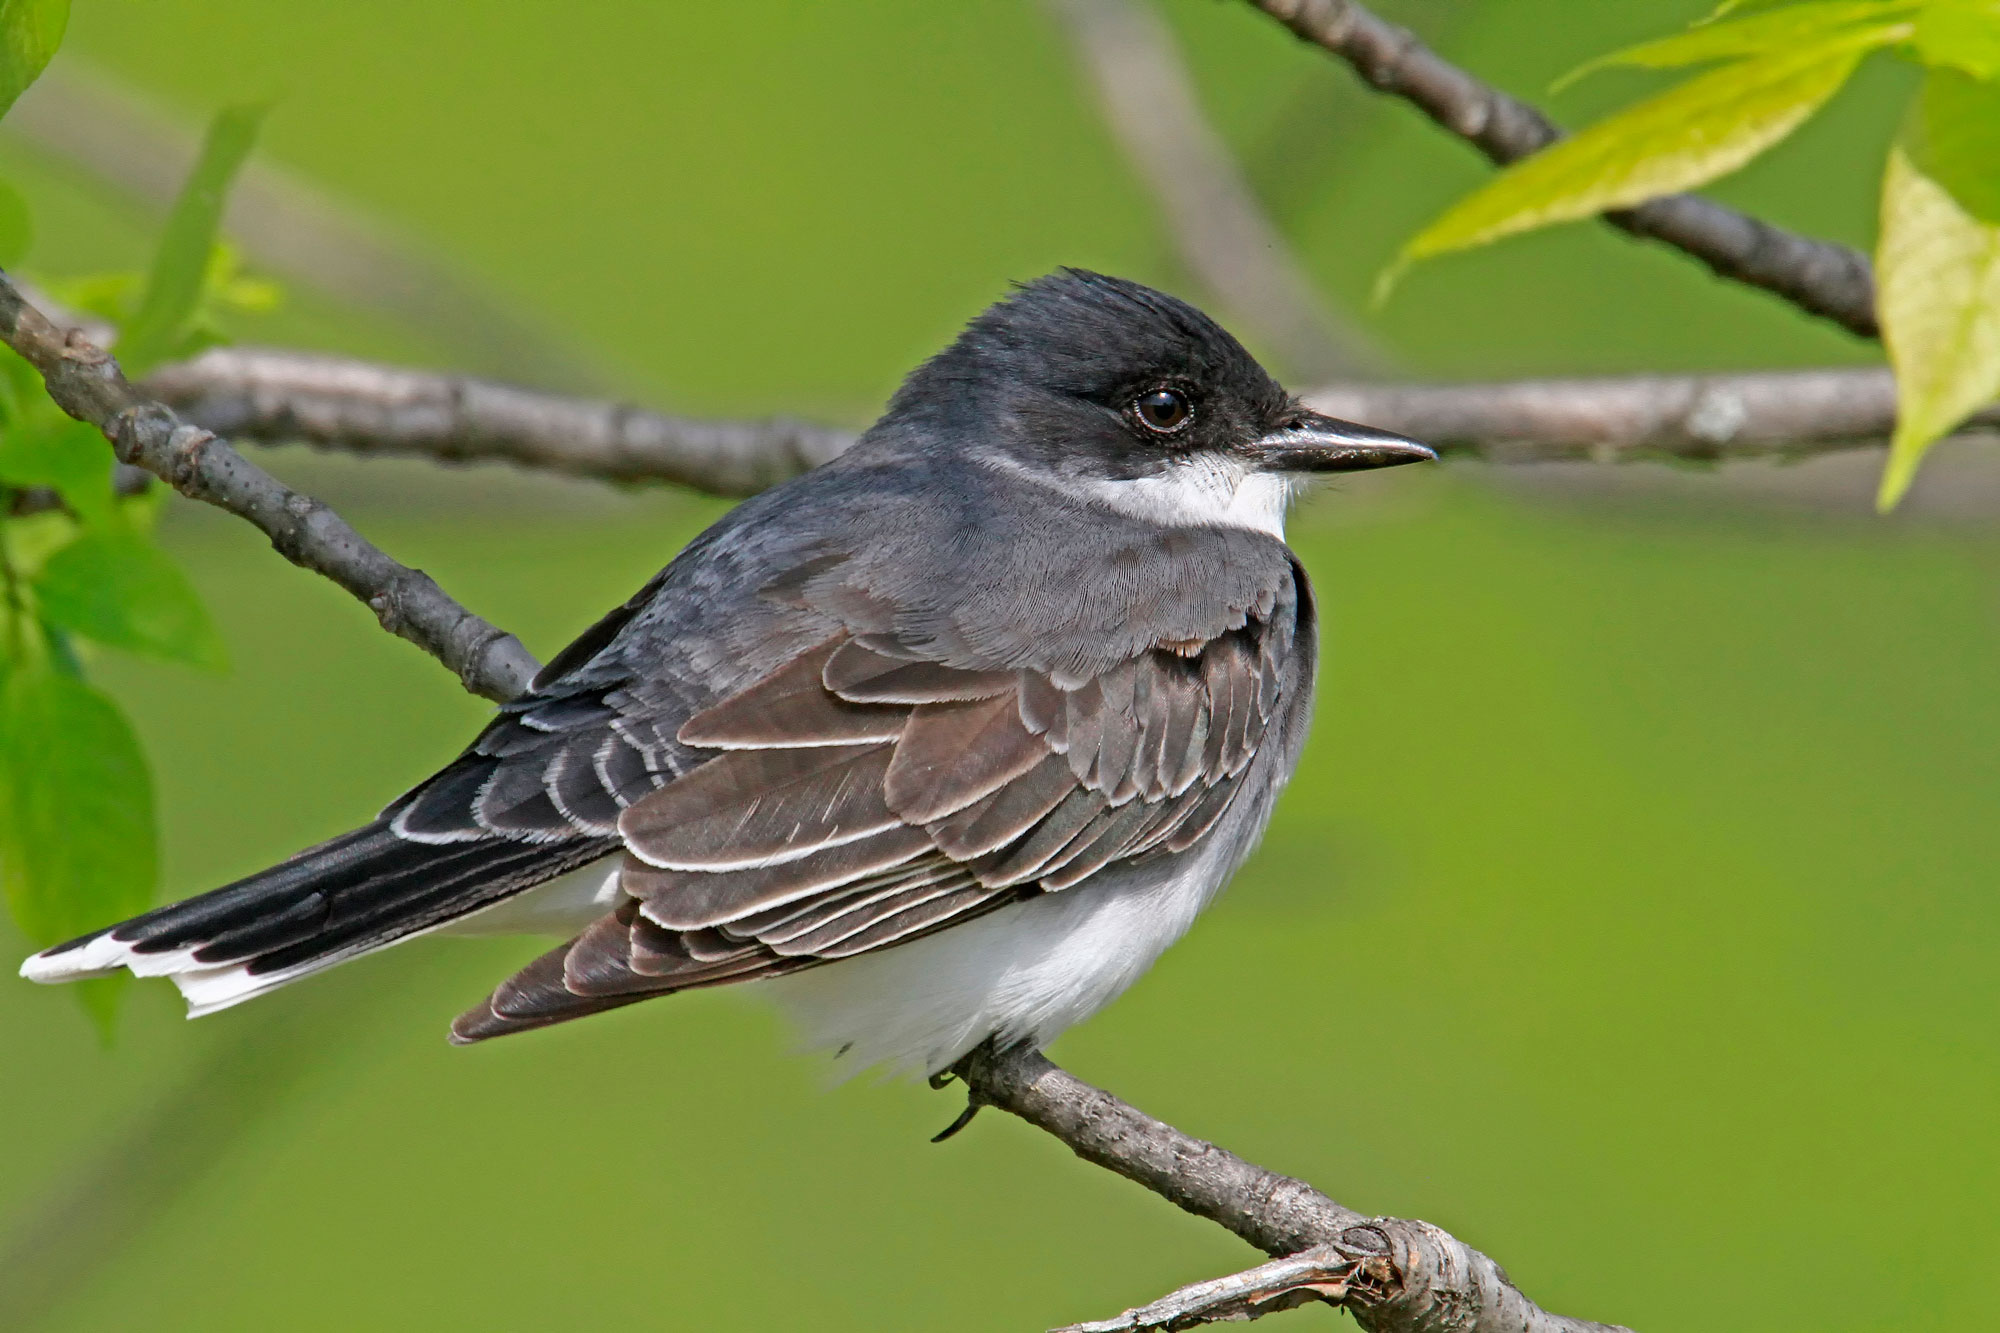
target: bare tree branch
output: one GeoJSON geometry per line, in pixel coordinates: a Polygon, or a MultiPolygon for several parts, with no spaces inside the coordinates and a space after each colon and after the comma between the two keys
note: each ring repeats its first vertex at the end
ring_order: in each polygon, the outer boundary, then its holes
{"type": "MultiPolygon", "coordinates": [[[[490,372],[588,388],[602,383],[569,348],[469,278],[373,214],[318,185],[268,162],[252,161],[231,190],[225,229],[256,265],[276,275],[314,288],[344,303],[377,312],[402,327],[425,331],[490,372]]],[[[165,215],[197,155],[200,135],[111,75],[65,54],[55,61],[7,114],[4,129],[37,151],[148,211],[165,215]]]]}
{"type": "Polygon", "coordinates": [[[1080,1157],[1132,1180],[1186,1211],[1211,1220],[1283,1262],[1189,1288],[1091,1329],[1177,1329],[1222,1319],[1251,1317],[1314,1299],[1347,1307],[1367,1333],[1617,1333],[1613,1327],[1547,1313],[1519,1292],[1496,1262],[1426,1222],[1367,1216],[1335,1202],[1303,1182],[1258,1167],[1213,1144],[1198,1140],[1075,1078],[1039,1054],[1021,1049],[999,1055],[983,1047],[957,1066],[975,1105],[995,1105],[1059,1139],[1080,1157]]]}
{"type": "Polygon", "coordinates": [[[271,442],[298,441],[360,453],[413,454],[449,460],[494,460],[614,481],[669,480],[721,495],[748,496],[828,460],[853,443],[853,433],[784,419],[757,423],[702,421],[666,416],[610,401],[563,397],[464,376],[420,372],[325,356],[258,349],[214,349],[189,362],[163,368],[148,379],[147,389],[205,427],[233,437],[271,442]]]}
{"type": "Polygon", "coordinates": [[[1386,1256],[1363,1250],[1348,1251],[1338,1246],[1320,1246],[1230,1276],[1188,1285],[1144,1306],[1130,1309],[1111,1319],[1064,1326],[1053,1333],[1133,1333],[1144,1330],[1182,1330],[1210,1323],[1247,1321],[1316,1301],[1337,1305],[1348,1304],[1351,1292],[1363,1284],[1383,1285],[1394,1277],[1386,1256]]]}
{"type": "Polygon", "coordinates": [[[181,420],[170,408],[144,397],[127,381],[110,355],[75,331],[64,332],[27,302],[9,279],[0,274],[0,339],[38,369],[53,400],[66,412],[101,429],[121,462],[146,469],[184,494],[225,509],[255,524],[290,561],[331,579],[366,603],[384,627],[418,645],[455,672],[468,689],[496,700],[510,698],[525,688],[537,665],[519,642],[453,601],[428,575],[400,564],[373,545],[323,503],[289,489],[210,432],[181,420]]]}
{"type": "Polygon", "coordinates": [[[1299,378],[1318,380],[1353,373],[1379,361],[1358,330],[1339,322],[1316,295],[1315,285],[1282,233],[1270,220],[1233,156],[1202,110],[1194,82],[1171,29],[1149,0],[1046,0],[1046,6],[1062,26],[1097,94],[1108,125],[1159,206],[1182,261],[1215,298],[1230,321],[1270,347],[1279,361],[1299,378]]]}
{"type": "MultiPolygon", "coordinates": [[[[313,354],[264,349],[217,349],[154,373],[145,389],[207,429],[238,439],[271,443],[296,441],[364,454],[397,453],[455,461],[491,460],[616,481],[669,480],[721,495],[746,496],[840,454],[855,438],[849,431],[791,421],[737,422],[687,420],[605,400],[573,399],[461,376],[416,371],[313,354]]],[[[1498,463],[1661,458],[1732,459],[1878,446],[1894,425],[1895,388],[1888,370],[1865,368],[1690,376],[1634,376],[1434,385],[1351,383],[1328,386],[1305,395],[1322,412],[1415,436],[1451,453],[1498,463]]],[[[1975,416],[1972,427],[2000,427],[2000,408],[1975,416]]]]}
{"type": "MultiPolygon", "coordinates": [[[[1681,376],[1633,376],[1433,385],[1335,385],[1304,395],[1316,410],[1415,436],[1446,452],[1504,464],[1582,460],[1612,462],[1667,458],[1713,461],[1776,455],[1794,457],[1840,449],[1881,446],[1893,428],[1896,409],[1895,381],[1887,368],[1855,368],[1681,376]]],[[[1971,417],[1964,429],[2000,428],[2000,406],[1971,417]]]]}
{"type": "MultiPolygon", "coordinates": [[[[1355,0],[1249,0],[1300,38],[1346,60],[1371,86],[1409,101],[1447,130],[1474,145],[1496,164],[1509,164],[1558,140],[1564,133],[1534,107],[1480,81],[1425,46],[1409,31],[1385,21],[1355,0]]],[[[1718,276],[1768,290],[1863,337],[1878,337],[1872,270],[1867,258],[1847,247],[1803,237],[1694,195],[1662,197],[1632,209],[1605,214],[1606,220],[1632,234],[1672,245],[1702,261],[1718,276]]]]}

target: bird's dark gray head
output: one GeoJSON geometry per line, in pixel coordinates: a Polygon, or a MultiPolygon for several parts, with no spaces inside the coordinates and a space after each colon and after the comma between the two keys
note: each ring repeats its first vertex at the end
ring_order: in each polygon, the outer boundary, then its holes
{"type": "Polygon", "coordinates": [[[1077,269],[1066,269],[1030,283],[976,317],[954,343],[913,372],[893,399],[882,425],[907,427],[930,448],[948,449],[1055,481],[1116,507],[1171,521],[1228,521],[1231,512],[1247,526],[1275,527],[1292,480],[1305,473],[1356,470],[1434,458],[1432,451],[1414,441],[1309,412],[1271,377],[1235,338],[1205,314],[1181,300],[1136,283],[1077,269]]]}

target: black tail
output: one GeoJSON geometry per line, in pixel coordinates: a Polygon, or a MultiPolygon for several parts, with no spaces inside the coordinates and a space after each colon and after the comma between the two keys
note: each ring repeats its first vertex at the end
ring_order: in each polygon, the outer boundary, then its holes
{"type": "Polygon", "coordinates": [[[37,954],[22,965],[23,976],[45,983],[128,970],[138,976],[171,976],[187,998],[191,1015],[213,1012],[358,955],[379,949],[451,922],[604,854],[596,839],[533,843],[496,838],[440,843],[410,842],[379,821],[311,848],[268,870],[205,894],[162,908],[37,954]]]}

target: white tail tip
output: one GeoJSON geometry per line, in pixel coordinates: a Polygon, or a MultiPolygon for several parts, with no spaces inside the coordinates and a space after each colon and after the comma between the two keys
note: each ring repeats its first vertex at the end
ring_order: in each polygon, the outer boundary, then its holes
{"type": "Polygon", "coordinates": [[[102,935],[79,947],[35,954],[22,962],[20,976],[43,985],[111,975],[124,968],[139,977],[166,977],[173,981],[188,1003],[189,1017],[197,1017],[236,1005],[293,980],[307,969],[297,968],[253,975],[244,963],[206,964],[194,959],[195,948],[143,953],[109,935],[102,935]]]}

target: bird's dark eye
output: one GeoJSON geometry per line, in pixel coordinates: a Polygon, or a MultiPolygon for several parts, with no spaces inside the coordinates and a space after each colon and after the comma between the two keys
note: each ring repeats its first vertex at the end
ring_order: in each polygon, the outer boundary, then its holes
{"type": "Polygon", "coordinates": [[[1192,406],[1184,393],[1171,389],[1157,389],[1138,398],[1132,405],[1132,411],[1140,423],[1149,430],[1162,434],[1172,434],[1186,426],[1193,416],[1192,406]]]}

